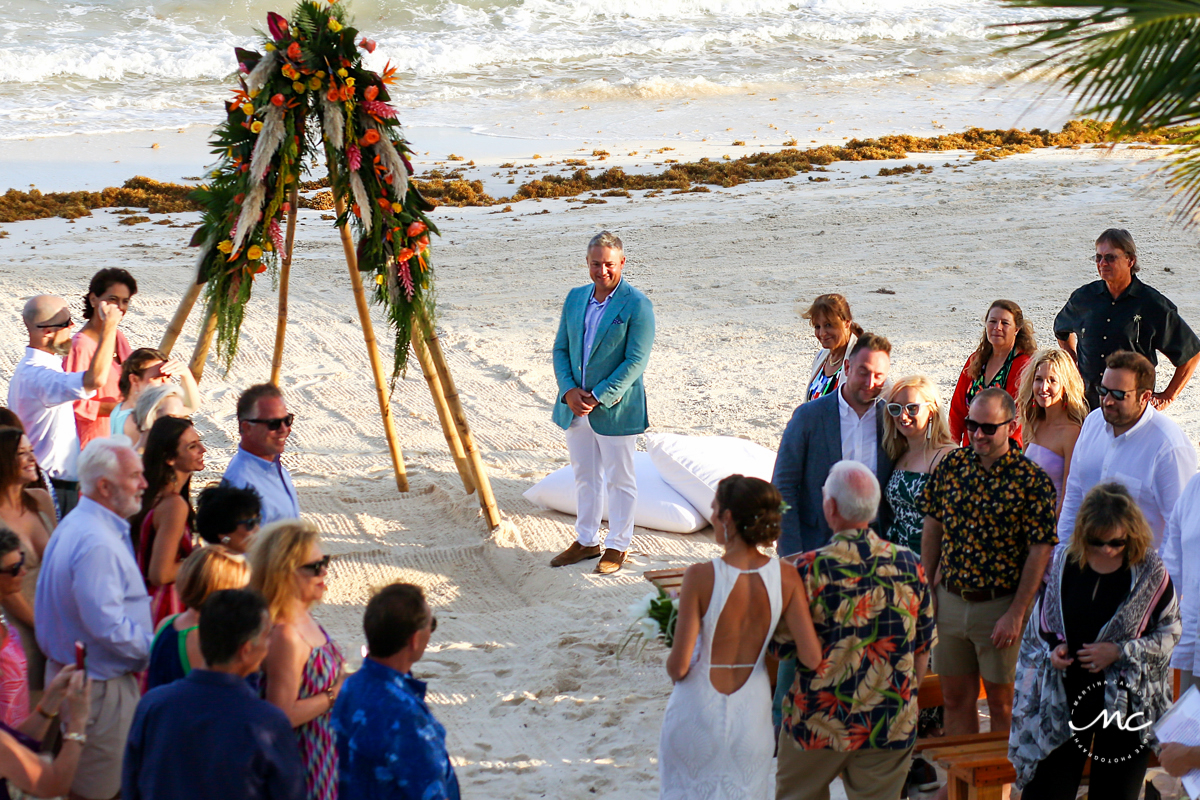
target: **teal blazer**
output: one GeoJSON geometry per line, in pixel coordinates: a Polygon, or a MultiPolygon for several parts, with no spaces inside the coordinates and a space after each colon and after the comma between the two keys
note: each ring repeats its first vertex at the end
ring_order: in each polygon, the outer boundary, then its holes
{"type": "Polygon", "coordinates": [[[643,379],[654,337],[655,325],[651,300],[623,279],[613,293],[602,315],[588,362],[586,386],[582,381],[584,321],[587,304],[594,291],[592,283],[569,291],[564,304],[553,352],[553,359],[558,388],[557,400],[553,412],[553,421],[563,429],[568,428],[575,416],[563,398],[571,388],[584,388],[596,397],[598,405],[589,415],[590,425],[597,434],[610,436],[635,435],[644,432],[649,425],[643,379]]]}

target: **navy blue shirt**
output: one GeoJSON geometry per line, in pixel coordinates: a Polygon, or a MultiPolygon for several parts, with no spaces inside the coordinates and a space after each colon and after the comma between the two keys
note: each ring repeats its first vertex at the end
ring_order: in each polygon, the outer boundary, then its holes
{"type": "Polygon", "coordinates": [[[196,668],[185,678],[149,691],[138,704],[125,752],[121,795],[124,800],[196,800],[204,798],[227,800],[304,800],[306,774],[296,736],[284,712],[256,696],[243,677],[196,668]]]}
{"type": "Polygon", "coordinates": [[[339,778],[339,800],[459,800],[459,786],[446,749],[444,728],[434,717],[425,703],[426,683],[367,658],[359,670],[346,680],[334,708],[332,722],[337,739],[339,778]]]}

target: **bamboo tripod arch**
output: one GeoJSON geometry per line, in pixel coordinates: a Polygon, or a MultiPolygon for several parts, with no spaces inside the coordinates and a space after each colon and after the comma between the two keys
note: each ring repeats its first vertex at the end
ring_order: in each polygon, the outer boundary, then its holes
{"type": "MultiPolygon", "coordinates": [[[[413,323],[411,343],[429,388],[450,453],[467,494],[477,493],[489,531],[499,526],[500,516],[487,473],[475,443],[439,340],[431,320],[421,316],[413,323]]],[[[354,242],[344,214],[345,208],[341,196],[335,194],[335,210],[342,222],[339,231],[359,319],[362,329],[398,490],[406,493],[409,489],[403,457],[394,427],[385,376],[376,341],[369,307],[358,266],[354,242]]],[[[280,263],[278,312],[270,382],[278,385],[282,364],[288,309],[289,281],[298,206],[298,191],[292,186],[286,229],[286,247],[280,263]]],[[[203,284],[198,280],[190,285],[167,328],[159,347],[164,354],[170,354],[203,289],[203,284]]],[[[200,382],[217,325],[215,310],[208,306],[188,368],[200,382]]]]}

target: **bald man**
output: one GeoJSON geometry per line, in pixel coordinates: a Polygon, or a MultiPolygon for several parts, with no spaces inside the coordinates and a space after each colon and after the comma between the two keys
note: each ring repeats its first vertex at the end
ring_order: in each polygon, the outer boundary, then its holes
{"type": "Polygon", "coordinates": [[[78,501],[78,480],[76,462],[80,450],[73,412],[73,401],[92,397],[106,382],[112,368],[116,331],[122,315],[116,305],[102,300],[97,308],[97,314],[102,324],[100,343],[86,372],[65,373],[62,358],[70,351],[72,320],[66,301],[59,296],[39,295],[28,300],[23,309],[22,318],[28,332],[28,345],[10,380],[7,405],[22,421],[38,462],[50,478],[55,490],[60,516],[70,511],[78,501]]]}

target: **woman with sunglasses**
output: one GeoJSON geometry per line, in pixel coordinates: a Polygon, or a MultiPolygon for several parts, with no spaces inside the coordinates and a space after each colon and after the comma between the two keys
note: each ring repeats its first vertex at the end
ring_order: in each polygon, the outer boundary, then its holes
{"type": "Polygon", "coordinates": [[[135,550],[150,595],[152,617],[155,627],[166,617],[185,611],[174,585],[181,562],[192,552],[194,546],[192,532],[195,514],[191,501],[190,484],[192,474],[204,468],[205,449],[191,421],[185,418],[165,417],[156,421],[149,432],[143,462],[147,486],[143,493],[141,511],[130,520],[135,550]]]}
{"type": "MultiPolygon", "coordinates": [[[[9,623],[5,614],[0,611],[0,635],[3,639],[0,649],[0,721],[12,728],[18,727],[30,714],[30,699],[27,660],[21,638],[9,623]]],[[[25,560],[21,541],[14,532],[0,525],[0,600],[20,595],[23,581],[26,577],[25,560]]]]}
{"type": "MultiPolygon", "coordinates": [[[[984,331],[978,346],[968,359],[960,375],[951,402],[948,420],[951,434],[955,442],[969,447],[970,441],[966,427],[966,420],[971,402],[982,389],[996,387],[1004,389],[1011,397],[1016,398],[1021,376],[1037,347],[1032,326],[1024,317],[1020,306],[1011,301],[1002,299],[992,302],[985,317],[984,331]]],[[[1014,436],[1020,445],[1021,435],[1019,428],[1014,436]]]]}
{"type": "Polygon", "coordinates": [[[1057,496],[1056,512],[1061,513],[1064,486],[1069,473],[1072,454],[1088,411],[1082,379],[1075,364],[1067,352],[1058,348],[1037,351],[1024,373],[1016,399],[1021,427],[1026,443],[1024,453],[1051,477],[1057,496]]]}
{"type": "Polygon", "coordinates": [[[37,579],[44,551],[57,522],[53,501],[44,489],[30,487],[37,482],[38,469],[30,441],[20,429],[12,427],[0,428],[0,524],[13,532],[20,542],[26,576],[16,592],[4,594],[0,602],[10,623],[11,632],[17,634],[28,660],[29,689],[32,701],[36,703],[43,687],[45,659],[37,644],[34,631],[34,603],[37,579]]]}
{"type": "Polygon", "coordinates": [[[218,484],[206,487],[198,495],[196,505],[195,531],[207,544],[224,546],[234,553],[243,555],[247,553],[262,521],[262,510],[261,501],[255,489],[218,484]]]}
{"type": "Polygon", "coordinates": [[[343,654],[325,630],[313,617],[310,609],[323,598],[331,557],[322,553],[317,530],[309,523],[298,520],[285,520],[268,525],[256,537],[250,551],[251,587],[266,597],[274,625],[270,638],[270,650],[264,662],[265,698],[283,710],[295,728],[307,771],[306,784],[308,800],[337,800],[337,755],[331,723],[331,712],[345,677],[343,654]]]}
{"type": "Polygon", "coordinates": [[[1089,798],[1093,800],[1136,800],[1141,789],[1154,741],[1150,727],[1173,703],[1169,660],[1181,630],[1178,598],[1165,567],[1154,546],[1151,528],[1127,488],[1116,482],[1099,484],[1083,500],[1070,541],[1057,547],[1021,642],[1008,755],[1017,772],[1016,783],[1026,797],[1048,800],[1075,799],[1086,762],[1091,759],[1089,798]],[[1103,713],[1120,713],[1123,724],[1104,723],[1103,713]]]}

